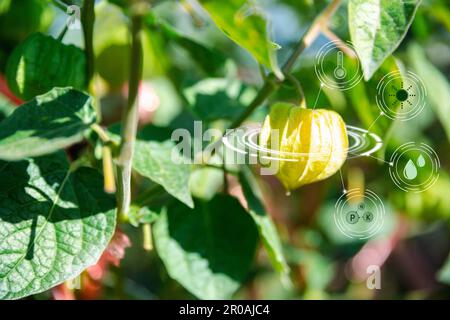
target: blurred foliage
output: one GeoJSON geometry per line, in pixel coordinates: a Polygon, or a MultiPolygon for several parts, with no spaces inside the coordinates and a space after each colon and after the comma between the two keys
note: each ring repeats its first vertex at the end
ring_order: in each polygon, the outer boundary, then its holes
{"type": "MultiPolygon", "coordinates": [[[[377,299],[450,298],[450,200],[450,6],[447,0],[422,0],[409,30],[407,20],[402,20],[402,30],[385,43],[383,34],[375,36],[372,43],[383,42],[383,52],[365,59],[367,81],[363,80],[350,90],[343,91],[321,86],[315,70],[315,57],[320,48],[330,40],[352,41],[355,32],[349,26],[348,3],[361,4],[365,1],[344,1],[330,21],[328,32],[322,32],[297,60],[292,73],[296,81],[286,80],[247,120],[253,123],[262,121],[268,112],[268,106],[277,101],[300,103],[303,93],[307,107],[327,108],[338,112],[347,124],[369,129],[383,139],[384,146],[374,157],[349,158],[341,169],[345,186],[357,185],[375,191],[384,203],[387,215],[383,228],[378,235],[365,240],[350,239],[337,230],[333,217],[335,203],[342,194],[342,181],[339,173],[323,181],[301,187],[288,197],[279,181],[236,166],[229,166],[228,178],[224,179],[219,152],[205,163],[180,166],[168,161],[174,144],[170,140],[174,129],[194,130],[194,121],[202,120],[203,130],[214,128],[222,130],[249,105],[270,72],[279,73],[279,68],[317,16],[331,1],[293,0],[262,0],[248,1],[155,1],[145,20],[143,47],[143,79],[139,92],[140,125],[132,183],[133,205],[129,223],[121,223],[120,230],[129,237],[133,245],[127,249],[119,267],[105,263],[101,277],[95,278],[89,269],[82,274],[83,287],[72,292],[77,298],[181,299],[214,298],[285,299],[377,299]],[[440,177],[432,187],[420,194],[401,191],[390,179],[387,161],[397,147],[408,141],[424,142],[435,150],[440,160],[440,177]],[[393,71],[402,73],[412,71],[421,78],[427,91],[426,106],[420,115],[406,122],[381,117],[376,101],[376,87],[383,76],[393,71]],[[382,290],[369,290],[365,283],[367,265],[381,263],[382,290]],[[144,226],[152,226],[155,249],[149,251],[149,235],[144,226]],[[96,283],[95,291],[87,283],[96,283]]],[[[126,103],[130,45],[128,1],[97,0],[94,39],[95,65],[95,103],[101,104],[103,125],[116,135],[120,132],[119,122],[126,103]]],[[[0,0],[0,80],[5,79],[7,60],[14,62],[15,53],[32,33],[41,32],[49,36],[60,34],[67,20],[66,12],[45,0],[0,0]]],[[[80,160],[97,169],[102,170],[102,147],[95,133],[90,133],[88,141],[71,146],[67,152],[69,160],[80,160]]],[[[0,120],[9,116],[17,102],[10,98],[18,90],[0,85],[0,120]]],[[[81,30],[68,30],[61,44],[73,43],[84,50],[81,30]]],[[[346,55],[343,62],[350,72],[357,67],[356,56],[346,55]]],[[[31,296],[31,299],[50,299],[51,291],[31,296]]],[[[335,65],[331,61],[324,66],[325,73],[332,74],[335,65]]],[[[394,5],[399,1],[380,1],[385,5],[394,5]]],[[[367,43],[356,45],[358,54],[367,43]]],[[[37,92],[22,98],[33,98],[37,92]]]]}

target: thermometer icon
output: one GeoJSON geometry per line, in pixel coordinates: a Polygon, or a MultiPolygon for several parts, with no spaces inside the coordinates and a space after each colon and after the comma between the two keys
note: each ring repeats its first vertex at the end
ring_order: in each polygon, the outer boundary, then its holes
{"type": "Polygon", "coordinates": [[[347,73],[346,69],[343,66],[343,53],[342,51],[338,51],[337,54],[337,64],[335,69],[334,70],[334,74],[337,79],[344,79],[347,73]]]}

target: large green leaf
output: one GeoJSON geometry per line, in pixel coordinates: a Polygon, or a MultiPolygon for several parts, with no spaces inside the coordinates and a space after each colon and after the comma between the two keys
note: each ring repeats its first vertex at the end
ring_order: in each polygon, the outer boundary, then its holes
{"type": "Polygon", "coordinates": [[[253,2],[246,0],[230,0],[226,1],[200,0],[201,5],[209,14],[216,25],[232,40],[250,52],[259,63],[271,69],[279,78],[283,77],[276,60],[276,46],[269,38],[268,28],[266,20],[260,9],[255,6],[253,2]]]}
{"type": "Polygon", "coordinates": [[[420,0],[350,0],[348,4],[348,17],[350,33],[353,44],[361,62],[364,74],[365,80],[369,80],[382,63],[398,46],[404,37],[413,20],[416,10],[420,3],[420,0]]]}
{"type": "Polygon", "coordinates": [[[7,62],[6,71],[6,76],[10,89],[19,97],[25,100],[31,99],[38,95],[43,94],[55,87],[65,87],[70,86],[79,89],[84,89],[86,82],[86,77],[85,73],[86,67],[85,56],[82,50],[72,45],[66,45],[51,37],[40,33],[35,33],[29,37],[13,51],[7,62]]]}
{"type": "Polygon", "coordinates": [[[168,23],[163,20],[158,18],[154,15],[148,15],[146,21],[147,27],[154,32],[160,32],[166,41],[171,42],[186,50],[196,63],[208,74],[214,75],[219,73],[224,67],[226,60],[225,56],[220,52],[201,43],[173,27],[168,23]]]}
{"type": "Polygon", "coordinates": [[[96,119],[95,112],[92,102],[92,98],[88,95],[70,88],[56,88],[46,94],[39,96],[19,107],[7,118],[0,123],[0,159],[7,160],[16,160],[27,157],[31,157],[51,153],[59,149],[67,147],[82,140],[84,132],[89,129],[96,119]]]}
{"type": "Polygon", "coordinates": [[[193,202],[189,189],[189,180],[191,169],[190,165],[186,163],[171,141],[159,142],[137,140],[135,147],[133,162],[133,169],[143,176],[149,178],[154,182],[159,184],[170,194],[192,208],[193,202]]]}
{"type": "Polygon", "coordinates": [[[241,172],[239,178],[243,191],[243,192],[248,204],[248,210],[251,216],[254,220],[258,228],[259,233],[270,260],[275,270],[281,274],[283,280],[286,281],[289,272],[289,268],[287,264],[283,253],[282,246],[276,227],[271,218],[267,213],[259,197],[253,190],[258,190],[255,184],[251,185],[250,181],[248,181],[251,173],[247,172],[241,172]]]}
{"type": "Polygon", "coordinates": [[[22,41],[33,32],[39,31],[46,32],[53,22],[54,14],[54,10],[48,3],[48,1],[38,0],[0,0],[0,38],[2,41],[2,47],[5,46],[13,47],[22,41]]]}
{"type": "Polygon", "coordinates": [[[186,207],[178,203],[169,207],[167,212],[163,212],[155,224],[153,230],[156,248],[170,276],[176,280],[197,297],[203,299],[228,299],[239,287],[246,277],[254,257],[257,243],[257,230],[253,221],[246,211],[240,205],[237,199],[227,195],[218,195],[209,202],[196,202],[195,210],[190,210],[186,207]]]}
{"type": "Polygon", "coordinates": [[[95,169],[87,168],[71,169],[64,153],[60,152],[51,155],[14,162],[0,162],[0,245],[0,299],[12,299],[19,298],[46,290],[66,280],[77,276],[82,270],[96,262],[106,247],[114,232],[116,219],[114,199],[104,193],[102,177],[95,169]]]}
{"type": "Polygon", "coordinates": [[[428,60],[423,49],[417,44],[411,44],[408,49],[408,53],[412,66],[422,80],[427,90],[427,98],[437,115],[437,117],[443,126],[447,135],[448,140],[450,141],[450,85],[444,75],[431,63],[428,60]]]}
{"type": "MultiPolygon", "coordinates": [[[[401,120],[393,120],[385,116],[380,115],[381,110],[378,106],[376,101],[377,95],[377,86],[387,74],[394,73],[398,73],[401,75],[390,81],[390,83],[393,87],[402,88],[403,71],[399,61],[392,56],[389,56],[374,74],[371,79],[366,82],[360,82],[351,90],[347,90],[345,94],[348,96],[351,106],[354,110],[365,128],[383,138],[383,147],[379,150],[378,155],[380,158],[384,158],[384,152],[392,136],[392,131],[396,123],[401,120]]],[[[400,101],[392,99],[388,101],[390,110],[395,111],[402,107],[400,101]]],[[[356,61],[346,60],[348,69],[356,68],[356,61]]]]}
{"type": "Polygon", "coordinates": [[[240,81],[221,78],[209,78],[198,82],[191,86],[184,89],[183,93],[189,104],[189,107],[195,115],[204,121],[212,121],[220,119],[224,119],[231,120],[237,117],[256,94],[255,89],[244,86],[240,81]]]}

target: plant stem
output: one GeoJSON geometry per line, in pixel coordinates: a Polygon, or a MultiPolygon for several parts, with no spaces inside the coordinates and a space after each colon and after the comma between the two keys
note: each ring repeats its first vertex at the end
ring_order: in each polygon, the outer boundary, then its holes
{"type": "Polygon", "coordinates": [[[64,26],[64,27],[57,37],[58,41],[62,42],[63,39],[68,30],[68,26],[66,22],[64,26]]]}
{"type": "Polygon", "coordinates": [[[104,191],[108,193],[115,193],[116,191],[115,179],[114,172],[114,167],[112,158],[111,147],[106,145],[105,144],[102,148],[102,160],[103,164],[104,186],[104,191]]]}
{"type": "Polygon", "coordinates": [[[95,6],[95,0],[84,0],[84,4],[82,10],[81,16],[81,20],[83,28],[83,32],[85,48],[86,64],[86,87],[89,88],[94,74],[94,60],[93,37],[93,33],[95,17],[94,4],[95,6]]]}
{"type": "Polygon", "coordinates": [[[121,144],[119,154],[117,161],[118,185],[117,199],[118,205],[118,213],[120,218],[124,221],[128,219],[131,197],[131,177],[133,150],[135,144],[138,120],[138,103],[137,99],[139,82],[142,76],[142,39],[141,34],[143,22],[143,16],[142,11],[136,10],[132,10],[131,24],[131,43],[130,66],[130,72],[128,94],[128,102],[122,118],[121,144]]]}
{"type": "Polygon", "coordinates": [[[92,130],[96,132],[99,137],[102,141],[102,142],[106,144],[109,143],[113,143],[109,135],[105,130],[105,129],[98,124],[96,123],[95,123],[90,126],[92,130]]]}
{"type": "MultiPolygon", "coordinates": [[[[297,59],[300,55],[317,37],[320,33],[328,24],[331,18],[341,3],[341,0],[333,0],[313,22],[308,30],[299,41],[294,49],[294,50],[285,63],[282,68],[282,73],[287,76],[292,69],[297,59]]],[[[282,82],[271,74],[266,79],[263,86],[260,90],[257,95],[247,108],[243,111],[239,117],[230,125],[229,129],[234,129],[240,126],[254,111],[258,107],[262,104],[281,83],[282,82]]]]}
{"type": "Polygon", "coordinates": [[[59,0],[54,0],[52,1],[55,6],[61,10],[65,12],[67,12],[68,5],[65,3],[59,0]]]}

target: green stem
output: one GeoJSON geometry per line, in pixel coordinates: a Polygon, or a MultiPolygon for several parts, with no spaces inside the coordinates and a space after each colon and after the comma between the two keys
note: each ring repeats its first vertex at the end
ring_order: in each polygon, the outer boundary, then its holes
{"type": "Polygon", "coordinates": [[[128,94],[128,102],[122,118],[121,142],[119,156],[117,160],[118,188],[117,192],[118,212],[121,220],[126,221],[128,217],[131,200],[131,177],[133,150],[135,144],[138,120],[138,103],[137,99],[139,82],[142,76],[142,36],[141,34],[143,22],[143,10],[132,9],[131,26],[131,43],[130,66],[130,72],[128,94]]]}
{"type": "Polygon", "coordinates": [[[55,6],[61,10],[65,12],[67,12],[68,5],[65,3],[59,0],[54,0],[52,1],[55,6]]]}
{"type": "Polygon", "coordinates": [[[57,37],[58,41],[62,42],[63,39],[68,30],[68,27],[67,22],[64,26],[64,27],[57,37]]]}
{"type": "MultiPolygon", "coordinates": [[[[297,59],[300,55],[317,37],[320,34],[321,30],[327,26],[331,18],[341,3],[341,0],[333,0],[313,22],[308,30],[299,41],[291,54],[283,66],[282,71],[284,75],[288,75],[292,69],[297,59]]],[[[239,117],[230,125],[229,129],[234,129],[238,127],[278,88],[281,83],[282,82],[272,75],[269,75],[266,79],[263,86],[260,90],[257,95],[247,108],[243,111],[239,117]]]]}
{"type": "Polygon", "coordinates": [[[86,64],[86,87],[89,88],[94,74],[94,58],[93,39],[93,35],[95,16],[95,9],[94,11],[95,0],[84,0],[84,4],[82,10],[81,16],[81,20],[83,28],[83,32],[85,48],[86,64]]]}

